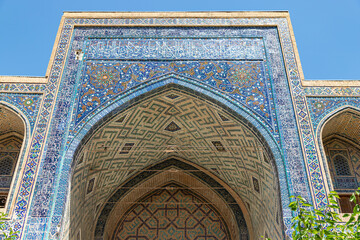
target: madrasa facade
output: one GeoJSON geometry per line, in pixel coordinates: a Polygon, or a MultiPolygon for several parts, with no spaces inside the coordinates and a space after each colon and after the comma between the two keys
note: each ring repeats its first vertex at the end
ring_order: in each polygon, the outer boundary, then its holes
{"type": "Polygon", "coordinates": [[[211,240],[259,239],[263,236],[273,239],[290,239],[292,213],[288,207],[291,195],[301,195],[317,208],[326,205],[328,191],[337,190],[340,195],[341,212],[348,212],[351,208],[348,195],[358,188],[360,180],[360,81],[310,81],[304,79],[288,11],[272,12],[64,12],[45,77],[0,76],[0,210],[8,215],[6,225],[18,231],[18,239],[124,240],[164,239],[211,240]]]}

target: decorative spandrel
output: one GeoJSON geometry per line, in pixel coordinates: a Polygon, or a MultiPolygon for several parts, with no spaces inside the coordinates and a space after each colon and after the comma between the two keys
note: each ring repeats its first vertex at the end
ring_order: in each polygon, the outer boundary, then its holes
{"type": "Polygon", "coordinates": [[[164,76],[168,74],[173,74],[204,83],[235,99],[256,113],[271,124],[272,120],[270,108],[270,90],[267,86],[266,82],[264,61],[175,61],[138,62],[120,61],[86,61],[77,109],[76,120],[77,123],[81,122],[87,115],[100,106],[112,100],[120,94],[141,84],[164,76]]]}

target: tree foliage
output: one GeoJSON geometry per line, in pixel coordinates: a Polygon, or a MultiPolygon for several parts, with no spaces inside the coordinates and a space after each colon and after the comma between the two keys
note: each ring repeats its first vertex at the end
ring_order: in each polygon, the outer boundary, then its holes
{"type": "Polygon", "coordinates": [[[353,193],[349,200],[355,204],[352,213],[348,213],[344,214],[340,213],[340,208],[338,199],[340,199],[339,195],[333,191],[328,195],[328,204],[324,207],[320,209],[315,209],[313,205],[307,202],[303,197],[299,196],[296,197],[292,196],[293,201],[289,205],[290,209],[296,214],[292,219],[292,230],[293,228],[292,238],[295,240],[339,240],[345,239],[349,240],[354,239],[360,239],[360,207],[357,201],[359,198],[359,189],[353,193]]]}
{"type": "Polygon", "coordinates": [[[0,213],[0,239],[5,240],[14,240],[18,238],[18,232],[14,231],[11,227],[9,228],[6,223],[7,219],[6,220],[7,215],[5,213],[1,212],[0,213]]]}

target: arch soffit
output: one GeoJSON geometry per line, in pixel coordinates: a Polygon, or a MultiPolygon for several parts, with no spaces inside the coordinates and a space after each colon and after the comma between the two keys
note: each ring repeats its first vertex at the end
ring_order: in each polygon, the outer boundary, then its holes
{"type": "MultiPolygon", "coordinates": [[[[103,106],[99,112],[85,123],[72,140],[64,158],[71,162],[81,150],[81,146],[85,145],[95,131],[105,124],[108,120],[112,118],[122,111],[135,105],[146,97],[150,97],[161,91],[174,90],[189,93],[204,99],[208,100],[216,105],[224,108],[234,116],[234,118],[242,122],[248,122],[253,128],[251,129],[262,142],[266,142],[267,146],[274,158],[276,167],[277,173],[286,177],[283,160],[282,151],[268,128],[256,118],[250,110],[236,104],[225,96],[218,93],[198,86],[190,82],[168,77],[160,81],[156,82],[156,86],[146,91],[144,90],[149,83],[143,85],[136,88],[134,92],[129,94],[121,99],[117,99],[111,104],[105,107],[103,106]]],[[[72,169],[75,165],[74,161],[71,163],[72,169]]]]}
{"type": "Polygon", "coordinates": [[[10,111],[16,115],[22,120],[23,124],[24,132],[24,137],[23,135],[24,141],[28,136],[26,135],[28,135],[30,128],[30,123],[28,119],[24,113],[18,108],[15,106],[4,101],[0,101],[0,107],[3,106],[10,111]]]}
{"type": "Polygon", "coordinates": [[[323,138],[323,132],[324,128],[327,124],[330,121],[334,118],[341,114],[348,112],[354,113],[358,115],[360,115],[360,108],[355,107],[355,106],[346,105],[335,109],[326,115],[319,123],[316,130],[317,137],[315,138],[317,139],[319,143],[321,143],[323,138]]]}
{"type": "Polygon", "coordinates": [[[10,132],[0,135],[0,144],[3,140],[4,141],[9,138],[11,138],[19,143],[23,141],[22,139],[23,137],[22,135],[16,132],[10,132]]]}
{"type": "MultiPolygon", "coordinates": [[[[341,114],[348,112],[356,113],[356,114],[360,115],[360,108],[348,105],[346,105],[335,109],[326,115],[319,123],[316,130],[316,136],[315,138],[317,142],[317,144],[316,144],[319,148],[321,154],[324,160],[324,150],[323,131],[325,126],[334,118],[341,114]]],[[[325,139],[327,141],[331,138],[329,137],[325,139]]]]}
{"type": "Polygon", "coordinates": [[[159,187],[172,183],[180,184],[206,199],[211,199],[215,208],[225,220],[230,232],[231,239],[241,239],[239,229],[247,229],[249,239],[254,239],[254,235],[252,225],[252,221],[249,212],[241,198],[224,182],[215,175],[207,170],[195,164],[182,159],[172,157],[166,160],[163,160],[145,168],[138,173],[132,176],[117,189],[112,193],[106,202],[101,208],[98,215],[94,233],[95,238],[100,237],[95,235],[99,231],[103,234],[110,237],[112,233],[112,227],[119,222],[122,217],[135,201],[151,193],[159,187]],[[185,173],[185,171],[177,171],[178,169],[183,170],[190,170],[191,173],[185,173]],[[155,169],[165,170],[158,173],[155,169]],[[235,227],[233,222],[239,223],[235,227]]]}
{"type": "Polygon", "coordinates": [[[359,149],[360,149],[360,143],[356,142],[351,139],[345,137],[337,134],[333,134],[325,138],[324,139],[323,141],[324,145],[325,145],[332,142],[337,141],[339,141],[344,142],[353,146],[359,149]]]}

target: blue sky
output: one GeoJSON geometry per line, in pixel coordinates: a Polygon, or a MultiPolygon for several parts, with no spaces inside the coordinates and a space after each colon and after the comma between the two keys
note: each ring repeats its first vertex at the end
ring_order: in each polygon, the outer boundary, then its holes
{"type": "Polygon", "coordinates": [[[327,1],[323,0],[281,1],[259,0],[255,1],[231,0],[140,0],[86,0],[60,0],[56,1],[50,0],[0,0],[0,75],[40,76],[44,77],[60,21],[63,11],[230,11],[289,10],[302,65],[304,71],[305,79],[351,79],[360,80],[360,0],[327,1]]]}

